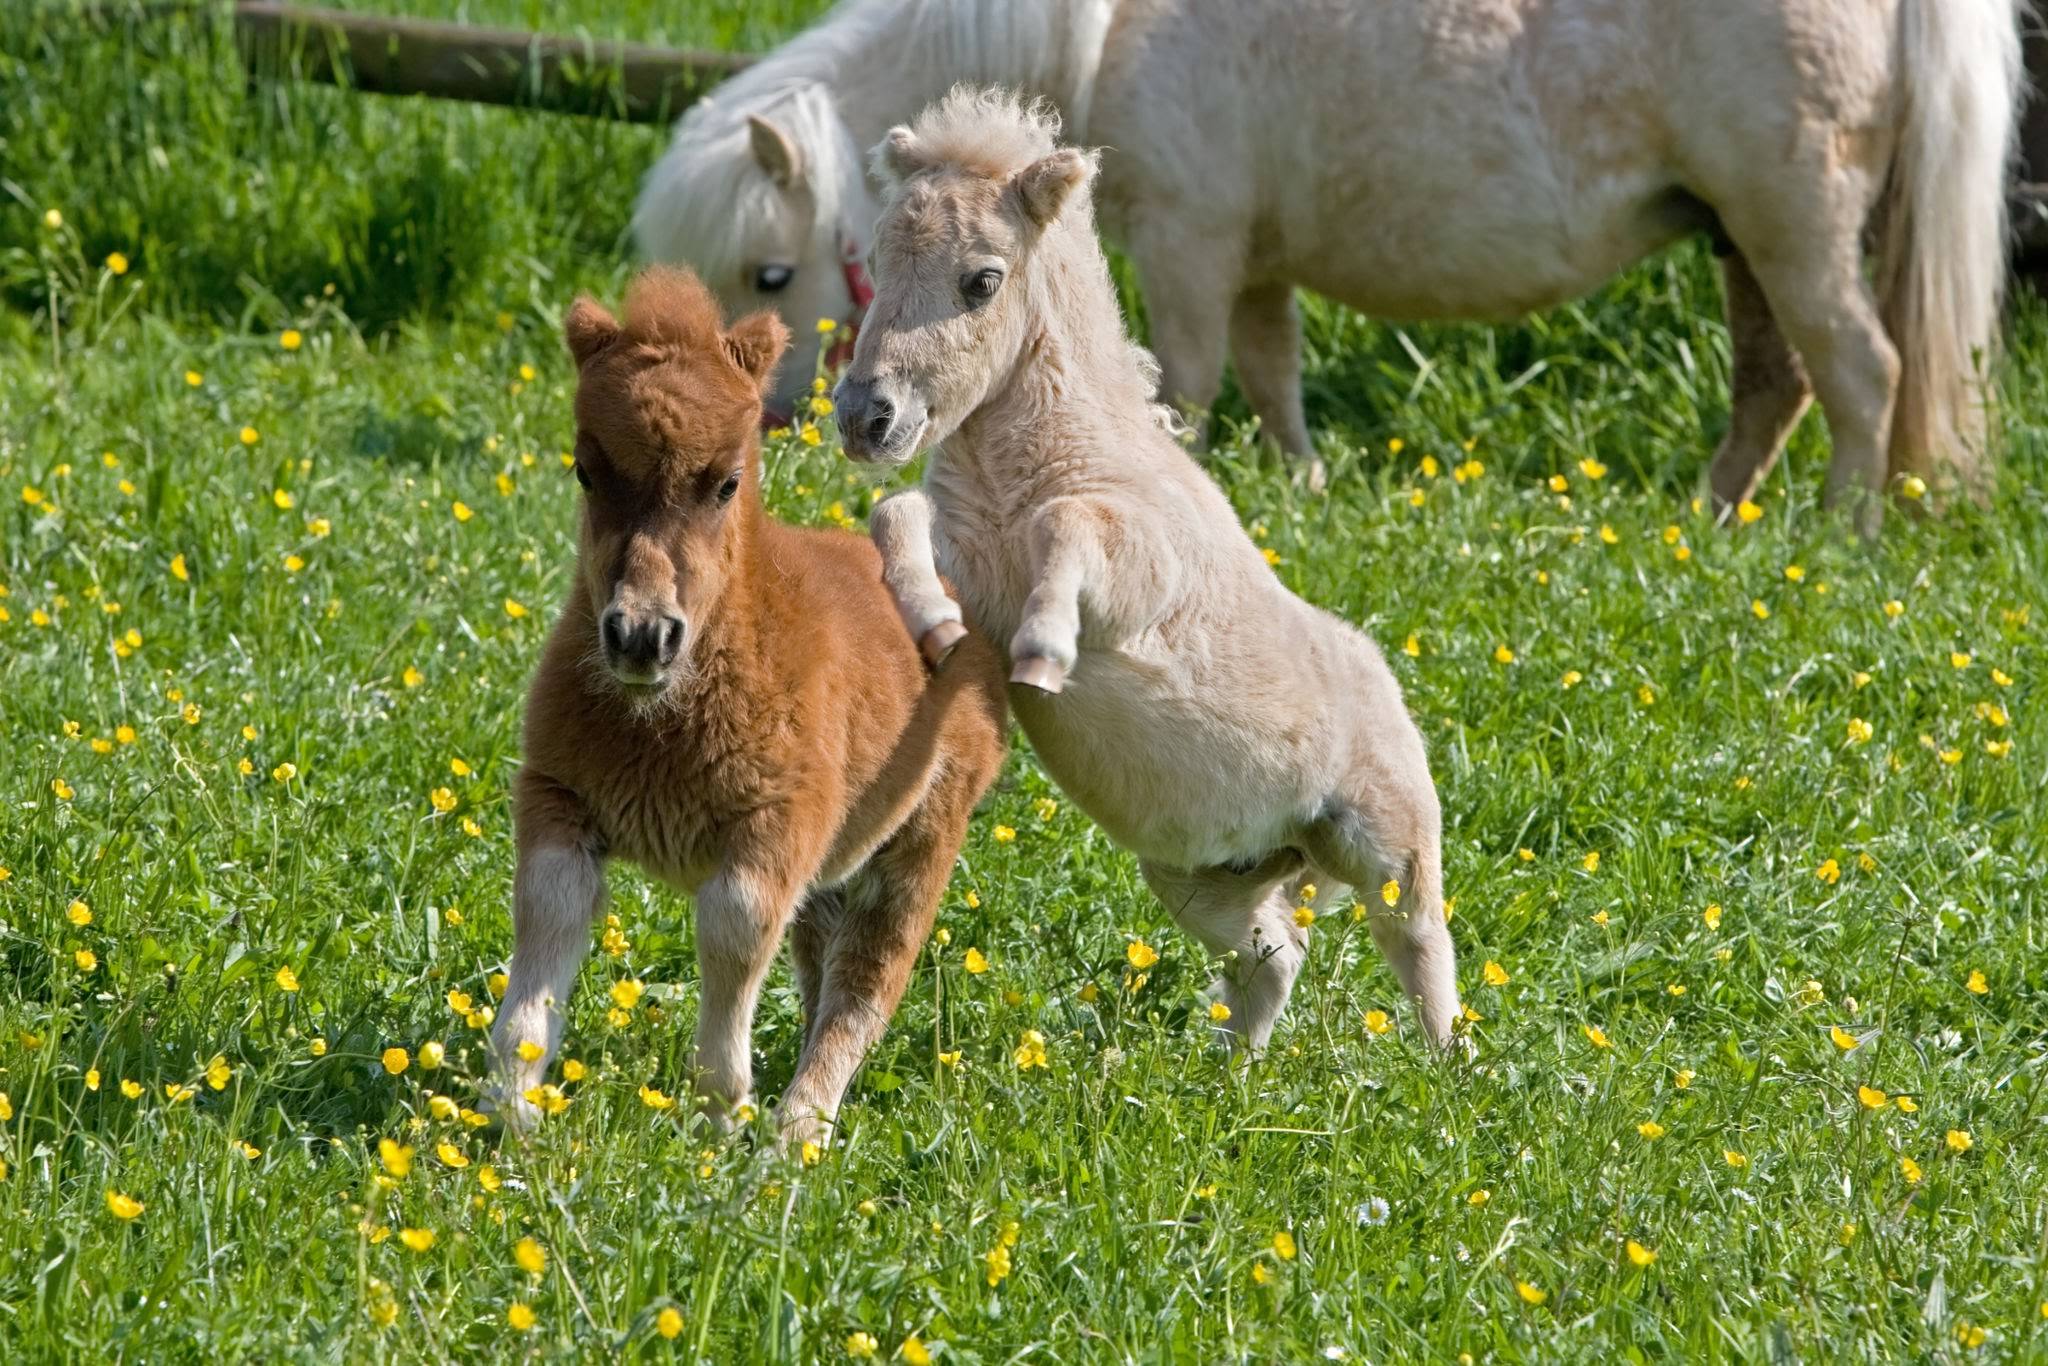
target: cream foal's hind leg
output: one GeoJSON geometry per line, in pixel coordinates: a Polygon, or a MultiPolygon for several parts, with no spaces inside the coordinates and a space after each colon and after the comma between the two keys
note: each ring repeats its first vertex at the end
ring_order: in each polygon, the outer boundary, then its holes
{"type": "Polygon", "coordinates": [[[1288,895],[1302,866],[1299,856],[1285,850],[1245,873],[1222,867],[1180,871],[1141,860],[1143,877],[1178,924],[1213,954],[1231,956],[1210,990],[1231,1012],[1222,1029],[1255,1052],[1265,1049],[1305,961],[1308,931],[1295,923],[1288,895]]]}
{"type": "Polygon", "coordinates": [[[1438,1046],[1447,1046],[1460,1013],[1453,943],[1444,918],[1441,885],[1439,807],[1425,770],[1419,789],[1396,778],[1376,778],[1360,783],[1358,793],[1333,795],[1303,835],[1310,862],[1354,884],[1366,908],[1372,936],[1393,967],[1405,994],[1417,1004],[1427,1036],[1438,1046]]]}
{"type": "Polygon", "coordinates": [[[934,512],[929,497],[920,490],[904,490],[880,502],[871,516],[871,537],[882,558],[884,582],[892,594],[904,624],[927,661],[936,668],[967,633],[960,608],[947,593],[937,573],[931,535],[934,512]]]}

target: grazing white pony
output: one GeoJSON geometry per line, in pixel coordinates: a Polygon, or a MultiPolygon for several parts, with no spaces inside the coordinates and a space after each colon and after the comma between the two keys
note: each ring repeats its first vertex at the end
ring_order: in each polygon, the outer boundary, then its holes
{"type": "Polygon", "coordinates": [[[1288,593],[1242,528],[1226,498],[1168,431],[1152,401],[1156,372],[1125,332],[1088,199],[1094,157],[1056,144],[1057,116],[1004,93],[961,88],[885,139],[876,158],[894,184],[873,245],[880,288],[836,396],[849,456],[894,465],[931,451],[924,489],[887,498],[872,519],[885,577],[914,639],[936,659],[965,633],[939,573],[956,585],[969,617],[1009,651],[1014,709],[1045,767],[1073,800],[1138,857],[1146,880],[1178,922],[1214,953],[1236,956],[1215,989],[1229,1009],[1228,1027],[1255,1049],[1265,1045],[1305,957],[1308,929],[1294,914],[1294,894],[1312,878],[1325,905],[1347,884],[1366,889],[1371,929],[1436,1044],[1447,1043],[1459,1011],[1453,951],[1441,900],[1439,807],[1423,743],[1382,654],[1360,631],[1288,593]]]}
{"type": "MultiPolygon", "coordinates": [[[[1994,344],[2004,269],[2004,187],[2020,73],[2014,0],[983,0],[848,0],[817,26],[731,81],[682,118],[672,149],[649,176],[634,221],[648,256],[692,264],[734,311],[775,305],[813,347],[812,322],[856,313],[853,274],[874,209],[857,153],[959,80],[1006,84],[1056,103],[1073,137],[1104,147],[1101,211],[1139,270],[1166,395],[1201,409],[1215,398],[1227,347],[1263,428],[1291,453],[1311,450],[1301,406],[1296,284],[1387,319],[1503,319],[1562,303],[1683,236],[1707,231],[1720,247],[1733,356],[1731,418],[1708,481],[1723,507],[1752,494],[1814,394],[1834,437],[1828,494],[1874,531],[1887,472],[1974,485],[1986,449],[1979,372],[1994,344]],[[1863,270],[1866,232],[1877,246],[1874,275],[1863,270]]],[[[812,374],[810,350],[786,369],[784,401],[812,374]]]]}

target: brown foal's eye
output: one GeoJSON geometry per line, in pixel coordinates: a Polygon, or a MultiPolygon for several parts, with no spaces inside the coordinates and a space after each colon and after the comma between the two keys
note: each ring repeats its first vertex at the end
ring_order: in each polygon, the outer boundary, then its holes
{"type": "Polygon", "coordinates": [[[717,491],[717,499],[721,505],[728,503],[735,497],[739,489],[741,481],[741,475],[737,472],[733,472],[722,482],[717,491]]]}
{"type": "Polygon", "coordinates": [[[578,483],[586,490],[592,489],[592,481],[582,462],[578,461],[573,464],[572,469],[578,483]]]}

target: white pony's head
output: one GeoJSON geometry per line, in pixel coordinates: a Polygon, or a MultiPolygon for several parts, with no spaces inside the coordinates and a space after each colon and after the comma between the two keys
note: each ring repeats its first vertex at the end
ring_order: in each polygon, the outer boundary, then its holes
{"type": "Polygon", "coordinates": [[[632,222],[641,254],[650,261],[688,266],[712,289],[729,317],[771,308],[787,323],[795,339],[773,392],[763,396],[770,422],[787,421],[808,394],[822,350],[846,339],[845,327],[865,308],[867,284],[863,260],[876,207],[863,174],[860,154],[827,89],[812,80],[752,80],[745,72],[687,111],[670,146],[645,181],[632,222]],[[833,334],[821,334],[816,325],[827,318],[840,326],[833,334]]]}

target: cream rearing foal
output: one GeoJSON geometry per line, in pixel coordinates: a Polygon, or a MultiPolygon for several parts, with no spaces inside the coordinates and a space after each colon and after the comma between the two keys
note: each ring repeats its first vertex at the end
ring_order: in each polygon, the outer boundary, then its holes
{"type": "Polygon", "coordinates": [[[1294,597],[1276,579],[1220,491],[1163,428],[1152,404],[1153,369],[1124,331],[1088,202],[1094,157],[1056,144],[1057,118],[1003,93],[957,89],[877,148],[878,167],[893,184],[873,249],[879,289],[836,397],[849,456],[894,465],[931,450],[925,488],[883,501],[872,520],[886,580],[913,635],[935,659],[962,636],[962,613],[937,576],[950,578],[978,626],[1009,646],[1015,711],[1048,771],[1083,809],[1140,858],[1145,878],[1178,922],[1214,953],[1237,955],[1216,988],[1230,1009],[1229,1026],[1254,1048],[1265,1045],[1303,961],[1308,933],[1293,920],[1292,888],[1312,878],[1330,900],[1341,882],[1368,889],[1372,931],[1437,1044],[1447,1043],[1460,1008],[1441,896],[1439,808],[1422,741],[1382,654],[1360,631],[1294,597]]]}

